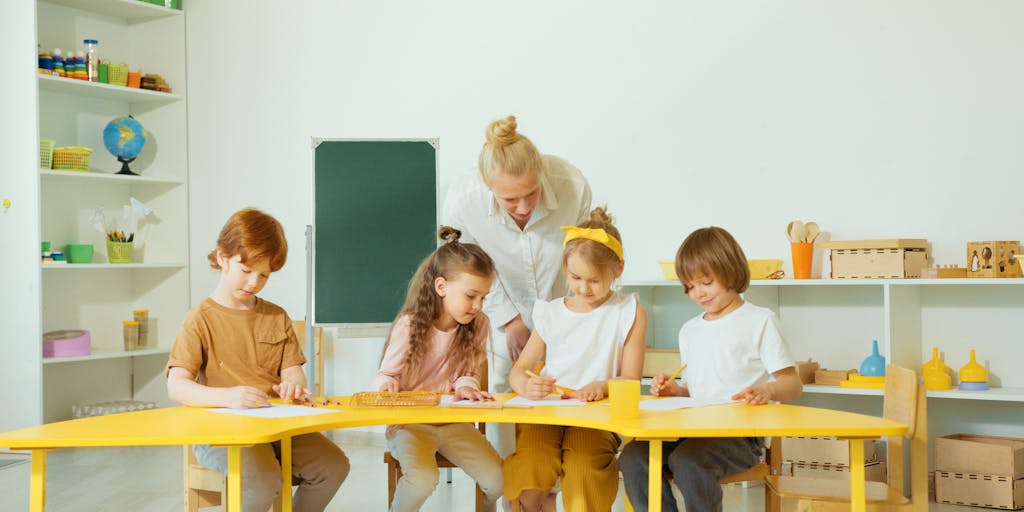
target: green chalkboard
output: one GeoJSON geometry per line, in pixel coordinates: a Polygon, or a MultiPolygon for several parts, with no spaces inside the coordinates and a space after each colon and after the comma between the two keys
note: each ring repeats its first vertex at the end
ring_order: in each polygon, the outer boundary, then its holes
{"type": "Polygon", "coordinates": [[[313,308],[315,324],[358,324],[391,322],[401,307],[408,284],[420,261],[436,248],[437,212],[437,158],[436,140],[314,140],[313,308]]]}

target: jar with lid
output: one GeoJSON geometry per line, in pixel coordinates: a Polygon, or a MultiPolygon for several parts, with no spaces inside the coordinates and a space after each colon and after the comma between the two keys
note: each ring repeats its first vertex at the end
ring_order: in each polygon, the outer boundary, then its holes
{"type": "Polygon", "coordinates": [[[83,41],[86,47],[84,58],[84,64],[86,71],[86,77],[89,82],[99,82],[99,77],[98,67],[99,61],[96,51],[96,47],[99,40],[86,38],[83,41]]]}
{"type": "Polygon", "coordinates": [[[123,324],[124,351],[133,351],[138,348],[139,332],[139,322],[132,320],[126,320],[122,322],[123,324]]]}
{"type": "Polygon", "coordinates": [[[134,320],[138,323],[138,347],[145,347],[149,345],[148,333],[149,327],[149,309],[137,309],[133,311],[134,320]]]}

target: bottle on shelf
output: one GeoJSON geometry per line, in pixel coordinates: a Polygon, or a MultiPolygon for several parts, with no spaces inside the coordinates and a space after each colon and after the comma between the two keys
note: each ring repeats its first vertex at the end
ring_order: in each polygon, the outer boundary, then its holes
{"type": "Polygon", "coordinates": [[[86,71],[86,77],[89,82],[99,82],[99,77],[98,68],[99,60],[96,51],[98,40],[86,38],[82,41],[86,45],[86,49],[84,53],[84,63],[86,71]]]}

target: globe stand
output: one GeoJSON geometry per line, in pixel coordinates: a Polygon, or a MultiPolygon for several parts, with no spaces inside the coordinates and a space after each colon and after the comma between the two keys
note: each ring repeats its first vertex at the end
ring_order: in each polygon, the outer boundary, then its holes
{"type": "Polygon", "coordinates": [[[120,156],[116,159],[122,163],[122,168],[115,174],[124,175],[129,175],[136,176],[140,175],[130,170],[128,163],[134,162],[135,158],[125,158],[120,156]]]}

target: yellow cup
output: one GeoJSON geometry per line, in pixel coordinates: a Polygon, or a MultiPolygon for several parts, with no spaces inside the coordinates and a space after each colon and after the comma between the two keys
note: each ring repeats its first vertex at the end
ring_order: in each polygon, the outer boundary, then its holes
{"type": "Polygon", "coordinates": [[[622,378],[613,378],[608,381],[609,396],[610,402],[610,413],[613,418],[619,418],[626,419],[639,417],[640,380],[636,379],[622,378]]]}

